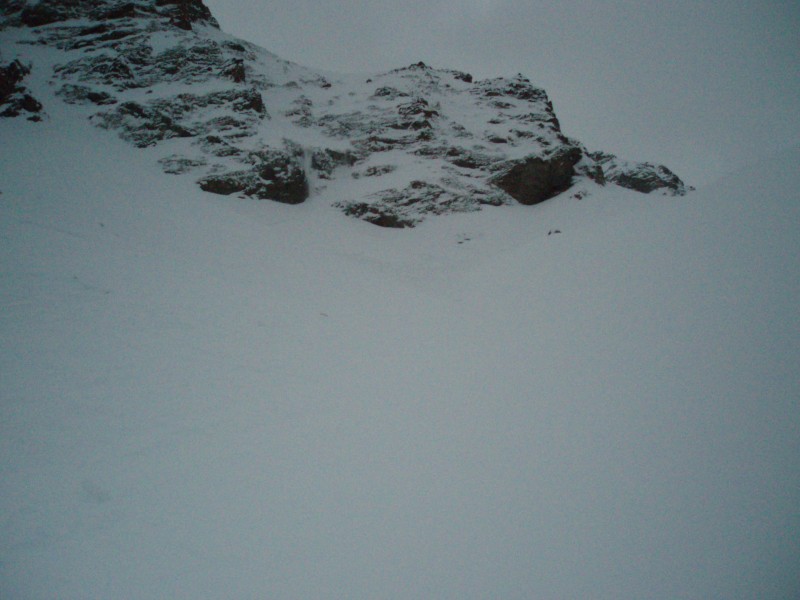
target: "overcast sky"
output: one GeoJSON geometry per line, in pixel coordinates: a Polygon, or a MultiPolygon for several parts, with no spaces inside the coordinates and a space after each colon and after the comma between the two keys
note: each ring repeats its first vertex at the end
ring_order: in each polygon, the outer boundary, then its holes
{"type": "Polygon", "coordinates": [[[526,0],[239,0],[205,0],[225,30],[260,45],[282,57],[307,66],[345,72],[371,72],[391,69],[422,60],[433,66],[463,69],[481,78],[522,73],[549,92],[565,132],[594,149],[608,150],[626,158],[665,163],[694,186],[709,182],[755,158],[800,143],[800,3],[796,0],[731,1],[674,0],[670,2],[618,0],[588,2],[569,0],[548,3],[526,0]]]}

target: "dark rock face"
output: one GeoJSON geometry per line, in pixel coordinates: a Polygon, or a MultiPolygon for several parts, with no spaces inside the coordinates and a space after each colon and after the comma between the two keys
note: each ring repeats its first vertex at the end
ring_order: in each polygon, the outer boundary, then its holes
{"type": "Polygon", "coordinates": [[[18,86],[22,81],[26,75],[30,74],[30,69],[17,60],[15,60],[6,67],[0,67],[0,102],[4,102],[17,90],[18,86]]]}
{"type": "Polygon", "coordinates": [[[38,4],[24,9],[19,16],[21,23],[29,27],[36,27],[68,19],[73,18],[79,14],[79,2],[42,2],[38,4]]]}
{"type": "Polygon", "coordinates": [[[0,67],[0,117],[17,117],[24,113],[29,113],[28,119],[34,121],[42,120],[39,114],[42,110],[42,104],[31,95],[23,84],[23,80],[30,72],[30,68],[15,60],[6,67],[0,67]]]}
{"type": "Polygon", "coordinates": [[[309,192],[308,179],[295,154],[289,150],[266,149],[251,154],[248,159],[253,165],[251,169],[207,176],[199,181],[200,188],[206,191],[223,195],[238,193],[266,200],[272,200],[288,204],[300,204],[308,198],[309,192]]]}
{"type": "Polygon", "coordinates": [[[0,8],[0,13],[7,17],[7,23],[16,26],[39,27],[74,19],[82,18],[102,21],[150,15],[164,18],[174,26],[190,31],[194,22],[219,27],[210,11],[201,0],[157,0],[153,3],[131,2],[121,2],[117,0],[41,0],[35,4],[12,0],[0,8]]]}
{"type": "Polygon", "coordinates": [[[303,202],[309,197],[309,185],[305,172],[299,163],[298,156],[282,150],[269,149],[264,151],[253,153],[252,157],[256,160],[255,170],[263,183],[263,188],[258,195],[259,197],[274,200],[288,204],[298,204],[303,202]]]}
{"type": "Polygon", "coordinates": [[[518,162],[493,179],[493,183],[523,205],[532,205],[544,201],[566,190],[571,186],[575,171],[575,165],[580,161],[582,154],[580,149],[575,147],[560,150],[547,157],[533,156],[518,162]]]}

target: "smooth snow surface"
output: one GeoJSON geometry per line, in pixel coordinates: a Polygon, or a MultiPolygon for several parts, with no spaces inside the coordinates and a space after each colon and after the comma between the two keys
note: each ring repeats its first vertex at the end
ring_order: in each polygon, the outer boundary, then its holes
{"type": "Polygon", "coordinates": [[[314,198],[296,207],[204,195],[189,178],[164,176],[149,155],[80,120],[60,118],[55,100],[46,123],[0,122],[0,596],[5,599],[295,598],[778,599],[800,594],[800,324],[797,301],[800,296],[800,150],[789,151],[740,175],[683,198],[650,197],[615,188],[594,188],[584,201],[563,196],[534,207],[504,207],[430,220],[414,230],[388,230],[347,218],[314,198]]]}

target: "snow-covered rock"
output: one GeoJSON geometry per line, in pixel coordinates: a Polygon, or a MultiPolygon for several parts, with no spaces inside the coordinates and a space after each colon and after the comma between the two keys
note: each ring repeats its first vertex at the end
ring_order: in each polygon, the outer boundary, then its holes
{"type": "Polygon", "coordinates": [[[47,0],[36,3],[10,2],[2,11],[5,32],[13,31],[15,58],[26,60],[31,46],[44,46],[56,52],[48,79],[64,102],[93,108],[92,123],[113,131],[136,146],[151,149],[166,173],[193,177],[204,191],[297,204],[313,195],[351,215],[382,226],[412,227],[431,215],[477,211],[486,205],[533,204],[555,197],[584,179],[583,196],[589,183],[611,183],[639,191],[681,195],[687,191],[682,181],[665,167],[626,162],[601,152],[590,153],[581,143],[564,135],[548,94],[522,75],[476,81],[466,72],[433,68],[421,62],[372,76],[331,76],[287,62],[260,48],[223,33],[202,0],[154,0],[82,2],[47,0]]]}
{"type": "Polygon", "coordinates": [[[40,119],[38,114],[42,109],[42,104],[30,94],[23,82],[26,76],[30,74],[30,67],[23,65],[19,60],[15,60],[5,67],[0,67],[0,117],[15,117],[25,113],[29,114],[28,119],[35,121],[40,119]]]}

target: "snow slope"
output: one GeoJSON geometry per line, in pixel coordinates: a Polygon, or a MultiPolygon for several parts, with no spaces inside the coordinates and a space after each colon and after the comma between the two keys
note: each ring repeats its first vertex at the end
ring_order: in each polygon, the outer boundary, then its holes
{"type": "Polygon", "coordinates": [[[533,207],[511,206],[432,219],[411,230],[389,230],[347,218],[314,197],[298,207],[203,194],[190,178],[165,177],[150,155],[94,127],[41,88],[50,118],[41,123],[0,121],[0,596],[7,599],[166,598],[790,598],[800,592],[800,512],[800,321],[796,302],[800,294],[800,148],[683,198],[648,197],[618,188],[594,187],[584,201],[564,196],[533,207]]]}

